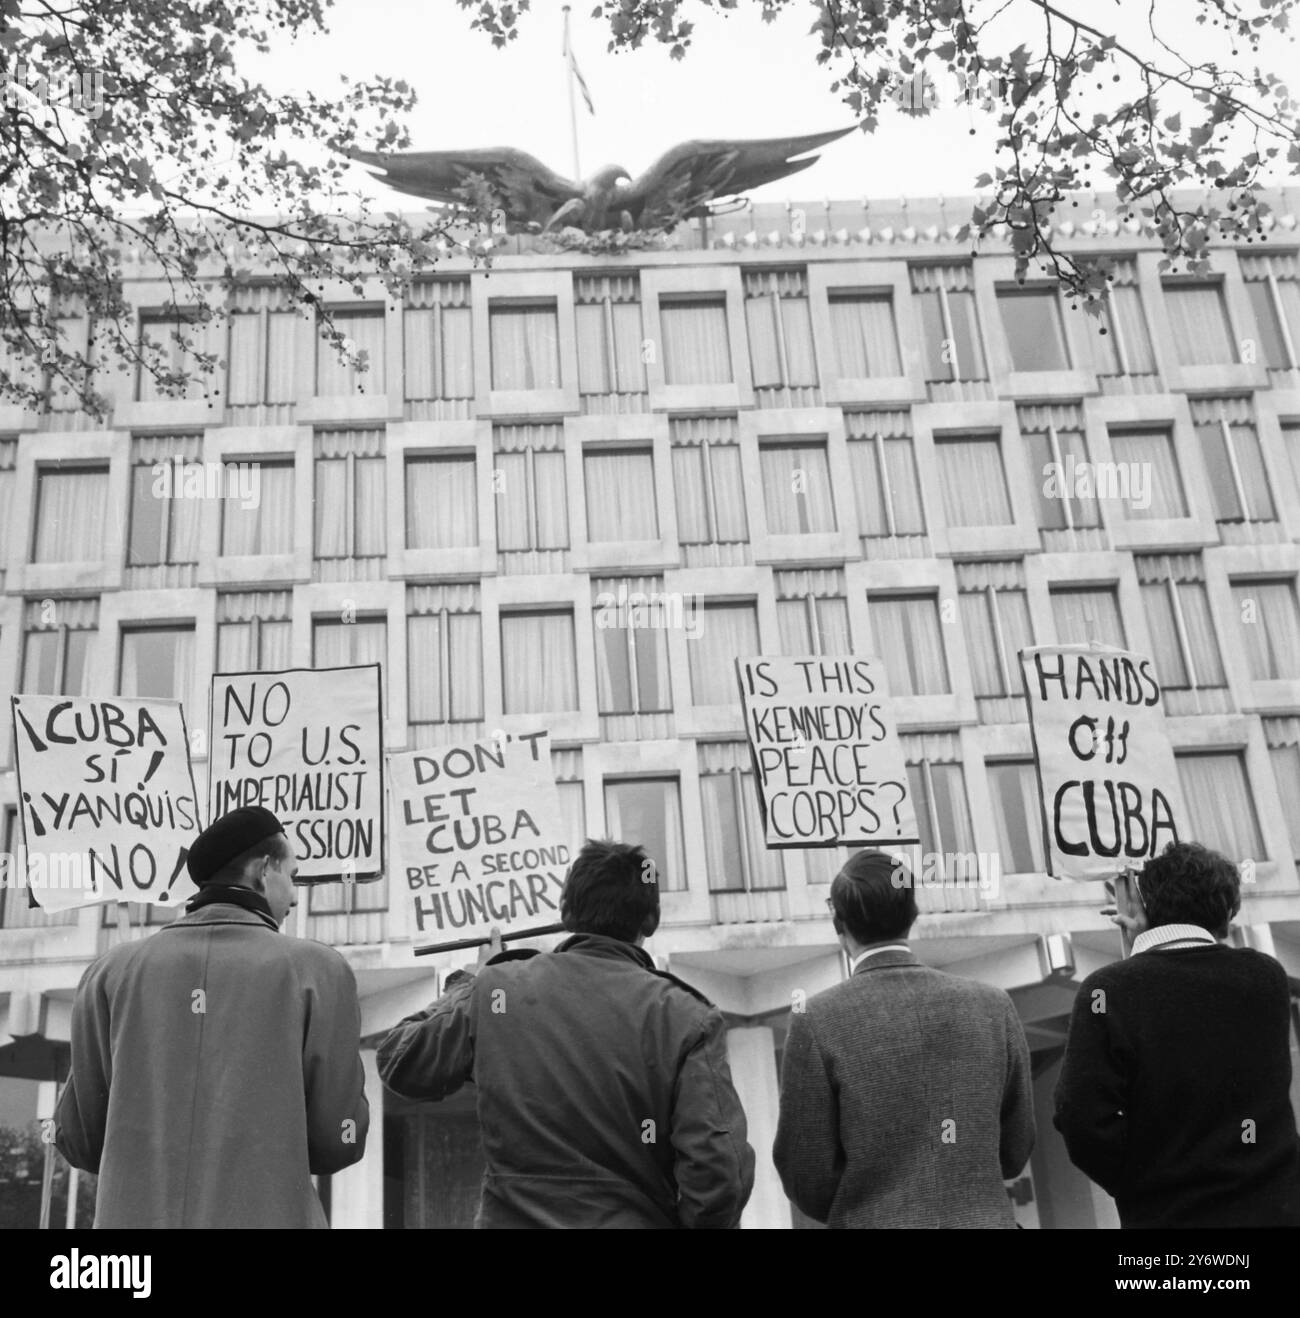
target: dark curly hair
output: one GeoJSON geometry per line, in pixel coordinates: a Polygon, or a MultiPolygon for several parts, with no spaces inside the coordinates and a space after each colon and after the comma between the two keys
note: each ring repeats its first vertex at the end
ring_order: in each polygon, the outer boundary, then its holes
{"type": "Polygon", "coordinates": [[[1201,926],[1219,938],[1227,937],[1229,924],[1240,908],[1240,881],[1237,869],[1226,857],[1195,842],[1170,842],[1162,853],[1147,862],[1139,877],[1140,894],[1151,926],[1181,923],[1201,926]]]}

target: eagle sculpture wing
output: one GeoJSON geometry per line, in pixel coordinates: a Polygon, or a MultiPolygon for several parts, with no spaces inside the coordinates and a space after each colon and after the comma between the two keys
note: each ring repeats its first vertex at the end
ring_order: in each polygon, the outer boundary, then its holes
{"type": "Polygon", "coordinates": [[[482,175],[499,201],[511,232],[543,227],[564,203],[584,195],[581,186],[563,177],[526,152],[507,147],[451,151],[391,153],[353,151],[351,157],[370,168],[377,178],[400,192],[447,204],[464,203],[456,190],[464,187],[472,174],[482,175]]]}
{"type": "Polygon", "coordinates": [[[736,195],[807,168],[820,158],[792,159],[854,131],[852,127],[824,133],[793,137],[735,141],[721,140],[688,141],[672,148],[620,194],[619,203],[639,229],[670,228],[714,199],[736,195]]]}

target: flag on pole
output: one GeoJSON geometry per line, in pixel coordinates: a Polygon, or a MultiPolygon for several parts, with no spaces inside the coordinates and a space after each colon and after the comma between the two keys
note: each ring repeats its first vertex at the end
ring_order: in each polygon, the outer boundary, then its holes
{"type": "Polygon", "coordinates": [[[564,29],[564,54],[571,76],[575,80],[590,114],[595,115],[594,105],[587,85],[575,58],[569,40],[568,14],[566,5],[564,29]]]}

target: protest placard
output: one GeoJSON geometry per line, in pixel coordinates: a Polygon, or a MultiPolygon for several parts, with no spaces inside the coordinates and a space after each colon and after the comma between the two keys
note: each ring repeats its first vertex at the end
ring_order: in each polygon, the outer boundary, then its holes
{"type": "Polygon", "coordinates": [[[1164,721],[1160,686],[1150,659],[1115,647],[1096,644],[1031,647],[1020,651],[1021,673],[1028,705],[1039,783],[1049,873],[1076,880],[1104,880],[1143,862],[1183,835],[1181,823],[1185,818],[1179,776],[1164,721]]]}
{"type": "Polygon", "coordinates": [[[222,674],[213,677],[210,720],[209,805],[213,820],[240,806],[261,806],[277,816],[297,854],[299,882],[378,878],[383,872],[385,844],[381,668],[378,664],[347,667],[222,674]]]}
{"type": "Polygon", "coordinates": [[[181,703],[156,699],[13,695],[11,701],[25,858],[16,879],[26,879],[38,904],[51,912],[111,900],[181,905],[196,891],[184,868],[189,846],[203,826],[181,703]]]}
{"type": "Polygon", "coordinates": [[[510,933],[553,924],[559,919],[559,899],[576,840],[566,836],[552,767],[548,732],[537,731],[389,756],[394,864],[391,907],[396,927],[413,937],[441,941],[487,933],[493,926],[510,933]]]}
{"type": "Polygon", "coordinates": [[[883,663],[878,659],[813,657],[737,659],[737,670],[768,848],[862,845],[880,846],[920,842],[903,755],[891,712],[883,663]]]}

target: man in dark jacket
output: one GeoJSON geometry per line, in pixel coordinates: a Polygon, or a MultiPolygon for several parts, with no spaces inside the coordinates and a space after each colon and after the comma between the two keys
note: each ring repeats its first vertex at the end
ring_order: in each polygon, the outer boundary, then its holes
{"type": "Polygon", "coordinates": [[[1134,937],[1132,957],[1101,968],[1085,979],[1076,996],[1062,1071],[1057,1088],[1055,1121],[1075,1165],[1115,1198],[1122,1227],[1300,1226],[1300,1143],[1290,1099],[1289,996],[1286,972],[1276,960],[1252,949],[1232,949],[1221,943],[1240,904],[1239,877],[1230,860],[1195,843],[1171,843],[1136,876],[1138,904],[1116,918],[1134,937]]]}
{"type": "Polygon", "coordinates": [[[703,996],[672,976],[658,971],[641,946],[659,924],[659,896],[653,864],[639,847],[589,840],[573,863],[561,896],[561,920],[572,935],[552,953],[503,952],[450,988],[437,1003],[397,1024],[378,1049],[379,1072],[390,1089],[404,1097],[437,1100],[474,1081],[486,1164],[477,1226],[490,1228],[547,1227],[735,1227],[752,1189],[755,1162],[741,1105],[730,1078],[723,1016],[703,996]]]}
{"type": "Polygon", "coordinates": [[[1003,1182],[1021,1172],[1033,1148],[1034,1124],[1028,1047],[1014,1006],[1007,994],[995,987],[939,972],[922,964],[906,945],[918,912],[908,868],[882,852],[860,851],[849,859],[830,887],[834,926],[853,967],[850,979],[808,1000],[803,1011],[793,1011],[781,1072],[780,1113],[773,1157],[788,1197],[813,1219],[842,1228],[1015,1228],[1014,1214],[1003,1182]]]}
{"type": "Polygon", "coordinates": [[[199,889],[183,916],[145,940],[117,945],[88,968],[76,993],[71,1026],[72,1068],[56,1114],[56,1145],[73,1165],[98,1174],[95,1226],[103,1228],[298,1228],[327,1226],[310,1175],[336,1173],[363,1157],[369,1118],[359,1046],[360,1016],[353,972],[337,951],[317,943],[279,935],[278,928],[295,902],[295,856],[274,814],[248,806],[221,817],[195,841],[186,863],[199,889]]]}

